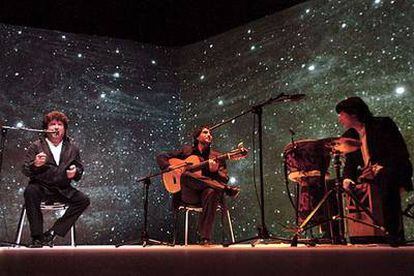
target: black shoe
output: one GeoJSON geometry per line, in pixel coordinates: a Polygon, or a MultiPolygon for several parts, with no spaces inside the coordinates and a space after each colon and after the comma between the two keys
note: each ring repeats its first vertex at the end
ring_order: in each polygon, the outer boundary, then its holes
{"type": "Polygon", "coordinates": [[[210,239],[204,238],[200,241],[200,242],[199,244],[203,246],[212,246],[213,244],[210,239]]]}
{"type": "Polygon", "coordinates": [[[43,241],[41,239],[33,238],[31,243],[27,246],[30,248],[42,248],[43,246],[43,241]]]}
{"type": "Polygon", "coordinates": [[[45,231],[43,241],[43,245],[51,247],[55,246],[54,245],[54,240],[56,236],[56,235],[53,230],[50,230],[46,232],[45,231]]]}
{"type": "Polygon", "coordinates": [[[240,191],[240,188],[237,186],[226,186],[224,190],[225,194],[229,196],[230,197],[235,198],[239,195],[240,191]]]}
{"type": "Polygon", "coordinates": [[[405,246],[406,244],[406,242],[405,241],[397,240],[390,240],[389,243],[390,246],[393,247],[398,247],[405,246]]]}

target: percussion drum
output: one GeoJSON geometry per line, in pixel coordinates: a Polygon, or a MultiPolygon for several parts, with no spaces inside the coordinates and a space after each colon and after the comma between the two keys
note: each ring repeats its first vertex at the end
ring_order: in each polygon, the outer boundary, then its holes
{"type": "Polygon", "coordinates": [[[284,159],[287,170],[287,174],[289,179],[302,185],[308,185],[306,178],[310,177],[321,176],[321,171],[326,171],[326,177],[330,176],[327,172],[330,161],[330,153],[328,148],[318,140],[299,140],[288,144],[284,150],[284,159]]]}

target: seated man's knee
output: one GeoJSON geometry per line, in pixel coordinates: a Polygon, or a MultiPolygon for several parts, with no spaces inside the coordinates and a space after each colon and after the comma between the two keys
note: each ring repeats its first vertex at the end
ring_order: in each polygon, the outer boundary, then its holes
{"type": "Polygon", "coordinates": [[[74,204],[79,207],[85,209],[90,205],[90,201],[89,197],[82,193],[83,192],[78,191],[75,196],[74,196],[70,202],[70,204],[74,204]]]}
{"type": "Polygon", "coordinates": [[[80,200],[82,204],[83,207],[84,205],[85,209],[90,205],[90,198],[84,194],[82,194],[82,196],[80,200]]]}
{"type": "Polygon", "coordinates": [[[221,197],[222,193],[222,191],[215,189],[211,188],[207,188],[204,193],[205,193],[206,197],[213,198],[217,198],[221,197]]]}
{"type": "Polygon", "coordinates": [[[38,186],[31,184],[29,184],[25,189],[23,194],[25,199],[35,197],[33,196],[38,196],[38,195],[40,191],[38,186]]]}
{"type": "Polygon", "coordinates": [[[192,179],[192,176],[186,172],[185,172],[181,174],[180,178],[181,182],[186,181],[192,179]]]}

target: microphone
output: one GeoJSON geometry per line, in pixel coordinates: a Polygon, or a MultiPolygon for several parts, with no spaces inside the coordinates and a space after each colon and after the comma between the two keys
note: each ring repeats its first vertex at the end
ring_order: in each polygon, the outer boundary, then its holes
{"type": "Polygon", "coordinates": [[[56,130],[38,129],[36,129],[23,127],[19,127],[11,126],[2,125],[1,128],[3,130],[15,130],[31,132],[42,133],[57,133],[60,131],[56,130]]]}
{"type": "Polygon", "coordinates": [[[292,95],[284,95],[285,101],[298,101],[303,99],[306,95],[304,94],[294,94],[292,95]]]}
{"type": "Polygon", "coordinates": [[[56,134],[60,131],[56,129],[57,130],[43,130],[39,132],[41,132],[53,134],[56,134]]]}
{"type": "Polygon", "coordinates": [[[291,132],[291,136],[294,136],[295,134],[295,133],[290,127],[289,129],[290,134],[291,132]]]}

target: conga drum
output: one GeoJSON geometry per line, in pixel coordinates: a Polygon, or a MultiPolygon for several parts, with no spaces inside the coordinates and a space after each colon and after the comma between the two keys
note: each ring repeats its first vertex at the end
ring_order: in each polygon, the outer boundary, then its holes
{"type": "MultiPolygon", "coordinates": [[[[328,169],[331,157],[329,149],[319,140],[299,140],[287,145],[284,150],[284,159],[286,171],[288,179],[298,184],[299,186],[297,190],[297,215],[298,223],[301,223],[312,211],[323,197],[325,190],[325,181],[329,176],[328,169]],[[322,177],[324,173],[326,177],[322,177]]],[[[316,222],[326,218],[325,208],[315,215],[312,222],[316,222]]]]}
{"type": "Polygon", "coordinates": [[[325,145],[318,140],[299,140],[287,145],[284,150],[284,159],[287,170],[287,175],[290,180],[306,186],[307,185],[306,178],[311,177],[316,177],[321,176],[321,172],[325,172],[325,176],[329,176],[327,171],[330,161],[330,156],[329,149],[325,147],[325,145]]]}

